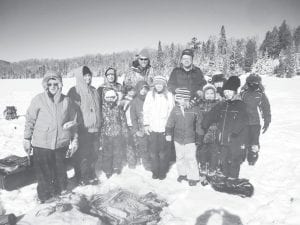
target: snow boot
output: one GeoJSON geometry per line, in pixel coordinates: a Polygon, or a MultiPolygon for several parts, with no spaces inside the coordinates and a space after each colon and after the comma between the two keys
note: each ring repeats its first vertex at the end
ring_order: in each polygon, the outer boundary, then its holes
{"type": "Polygon", "coordinates": [[[185,175],[180,175],[177,179],[177,181],[181,183],[183,181],[187,181],[187,176],[185,175]]]}

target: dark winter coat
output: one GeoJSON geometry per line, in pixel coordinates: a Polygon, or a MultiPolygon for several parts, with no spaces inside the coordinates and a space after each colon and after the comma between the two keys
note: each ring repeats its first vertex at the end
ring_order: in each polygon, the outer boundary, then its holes
{"type": "Polygon", "coordinates": [[[196,132],[197,127],[199,127],[202,119],[202,117],[199,113],[198,107],[194,107],[189,109],[184,109],[184,115],[180,108],[180,106],[176,105],[171,112],[171,113],[168,119],[166,127],[166,135],[170,135],[174,134],[174,141],[178,142],[180,144],[185,144],[194,143],[196,142],[198,138],[198,134],[196,132]]]}
{"type": "MultiPolygon", "coordinates": [[[[202,135],[204,135],[204,143],[214,143],[216,142],[217,128],[216,123],[212,123],[214,124],[211,124],[205,134],[203,133],[205,132],[201,129],[199,133],[202,135]]],[[[203,116],[203,118],[207,117],[210,111],[219,101],[215,100],[216,101],[208,101],[204,100],[200,102],[199,107],[199,111],[203,116]]]]}
{"type": "Polygon", "coordinates": [[[138,131],[144,132],[143,117],[143,111],[144,99],[143,99],[138,96],[134,98],[130,104],[130,115],[133,129],[133,133],[135,133],[138,131]]]}
{"type": "Polygon", "coordinates": [[[125,88],[126,86],[130,86],[134,87],[136,86],[138,82],[142,80],[147,82],[148,85],[152,85],[153,81],[154,73],[152,68],[150,65],[145,68],[141,68],[140,66],[136,67],[131,67],[129,72],[125,75],[124,84],[125,88]]]}
{"type": "Polygon", "coordinates": [[[254,91],[247,89],[248,90],[244,90],[241,94],[241,97],[243,101],[246,105],[247,107],[247,111],[249,119],[249,125],[258,125],[260,124],[260,120],[259,111],[261,112],[262,116],[263,119],[265,123],[270,123],[271,121],[271,117],[270,104],[266,94],[258,89],[254,91]]]}
{"type": "Polygon", "coordinates": [[[212,123],[217,123],[218,133],[218,143],[221,145],[230,145],[234,142],[234,146],[239,146],[243,144],[245,139],[244,135],[245,133],[245,128],[248,123],[248,117],[246,109],[246,104],[240,100],[234,100],[230,101],[221,102],[214,106],[211,110],[203,120],[202,122],[202,126],[206,131],[212,123]]]}
{"type": "Polygon", "coordinates": [[[176,87],[177,88],[186,88],[191,91],[192,96],[193,98],[196,94],[197,90],[202,90],[203,86],[206,84],[206,80],[205,80],[202,72],[199,67],[193,66],[193,68],[189,71],[185,71],[182,67],[174,68],[171,74],[167,85],[170,91],[174,94],[175,94],[176,87]]]}

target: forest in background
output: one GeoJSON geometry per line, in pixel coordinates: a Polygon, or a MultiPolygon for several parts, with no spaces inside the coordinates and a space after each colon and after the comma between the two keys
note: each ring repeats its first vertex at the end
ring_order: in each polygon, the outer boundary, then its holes
{"type": "MultiPolygon", "coordinates": [[[[279,27],[275,26],[272,30],[266,32],[264,40],[260,44],[256,37],[240,38],[241,39],[227,38],[225,27],[221,27],[220,32],[218,36],[210,36],[208,40],[202,41],[196,37],[192,37],[186,44],[162,43],[159,40],[157,49],[148,49],[151,55],[151,64],[156,74],[169,76],[173,68],[179,65],[181,51],[186,48],[190,48],[194,50],[194,64],[200,67],[206,76],[210,76],[216,71],[222,71],[227,77],[233,75],[240,75],[246,72],[256,72],[261,75],[274,75],[278,77],[292,77],[296,75],[300,75],[300,26],[292,29],[284,20],[279,27]]],[[[30,59],[12,63],[0,60],[0,79],[42,78],[49,69],[60,74],[64,77],[72,76],[72,71],[80,66],[85,65],[89,66],[93,72],[95,76],[102,76],[107,68],[111,66],[116,68],[119,75],[126,73],[129,69],[135,56],[139,52],[131,51],[118,52],[120,53],[88,55],[66,59],[30,59]]]]}

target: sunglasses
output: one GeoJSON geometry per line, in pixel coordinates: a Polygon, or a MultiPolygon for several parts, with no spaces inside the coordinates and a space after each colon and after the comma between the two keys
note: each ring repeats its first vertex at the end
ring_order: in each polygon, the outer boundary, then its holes
{"type": "Polygon", "coordinates": [[[139,58],[139,60],[143,61],[147,61],[149,59],[147,58],[139,58]]]}
{"type": "Polygon", "coordinates": [[[55,86],[53,87],[58,87],[58,83],[48,83],[47,85],[48,87],[55,86]]]}

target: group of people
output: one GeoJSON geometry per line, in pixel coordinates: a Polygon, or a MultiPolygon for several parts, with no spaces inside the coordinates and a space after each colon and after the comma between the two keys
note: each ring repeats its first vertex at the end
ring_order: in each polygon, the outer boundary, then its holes
{"type": "Polygon", "coordinates": [[[97,89],[92,86],[92,71],[86,66],[81,67],[76,74],[76,85],[70,89],[66,96],[61,93],[63,84],[61,76],[52,72],[47,72],[42,81],[44,92],[34,97],[27,111],[24,136],[24,149],[29,155],[33,149],[33,158],[38,182],[37,191],[40,202],[44,202],[66,191],[67,179],[65,158],[70,158],[75,171],[75,178],[79,185],[96,184],[98,180],[96,171],[102,170],[108,179],[114,174],[120,174],[125,165],[132,169],[139,165],[152,172],[152,179],[165,180],[173,153],[176,157],[176,163],[178,174],[177,182],[187,181],[190,186],[194,186],[206,176],[224,176],[230,179],[238,178],[241,164],[246,158],[252,166],[258,158],[260,129],[260,111],[264,120],[263,133],[267,130],[271,120],[270,105],[263,88],[260,76],[255,74],[249,75],[239,94],[238,90],[241,85],[239,77],[233,75],[227,80],[222,73],[214,75],[209,83],[204,79],[202,71],[193,64],[193,51],[189,49],[184,50],[181,55],[180,66],[172,71],[169,77],[154,73],[150,63],[150,56],[148,51],[144,48],[133,63],[122,84],[118,83],[117,69],[110,67],[105,72],[105,82],[97,89]]]}

